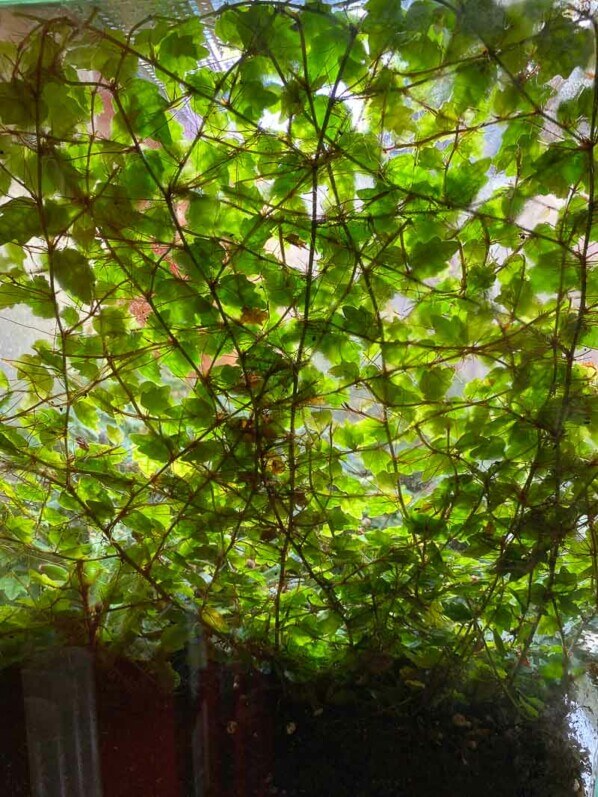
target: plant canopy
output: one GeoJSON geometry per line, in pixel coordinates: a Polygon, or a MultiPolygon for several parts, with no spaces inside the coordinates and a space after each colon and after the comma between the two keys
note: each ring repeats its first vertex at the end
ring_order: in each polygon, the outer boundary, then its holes
{"type": "Polygon", "coordinates": [[[39,21],[21,44],[2,44],[0,58],[0,309],[24,305],[54,330],[15,362],[0,386],[1,654],[5,662],[52,641],[111,647],[145,658],[184,645],[193,617],[225,648],[280,663],[297,678],[366,661],[375,669],[399,660],[406,690],[422,690],[430,673],[443,670],[515,691],[526,680],[564,678],[573,644],[595,611],[598,591],[596,373],[596,248],[597,19],[588,3],[576,8],[549,0],[496,4],[486,0],[369,0],[362,9],[335,9],[319,3],[241,2],[205,17],[178,21],[154,17],[124,34],[64,15],[39,21]],[[220,69],[206,64],[205,25],[226,53],[220,69]]]}

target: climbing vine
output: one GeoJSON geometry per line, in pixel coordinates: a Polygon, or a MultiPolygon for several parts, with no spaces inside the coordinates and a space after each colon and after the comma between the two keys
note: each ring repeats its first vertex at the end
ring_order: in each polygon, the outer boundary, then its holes
{"type": "Polygon", "coordinates": [[[436,670],[499,683],[510,693],[523,678],[560,679],[567,674],[572,646],[595,610],[598,590],[596,514],[596,272],[595,149],[597,142],[596,19],[592,8],[538,0],[501,6],[485,0],[369,0],[363,8],[335,10],[319,3],[240,2],[199,20],[149,19],[126,34],[65,16],[37,21],[20,45],[3,44],[0,54],[0,308],[24,305],[50,330],[1,377],[0,651],[4,662],[50,640],[122,649],[143,657],[183,646],[193,617],[225,648],[280,662],[300,677],[321,669],[361,666],[381,672],[398,661],[405,690],[421,691],[436,670]],[[224,51],[220,65],[209,64],[206,29],[224,51]]]}

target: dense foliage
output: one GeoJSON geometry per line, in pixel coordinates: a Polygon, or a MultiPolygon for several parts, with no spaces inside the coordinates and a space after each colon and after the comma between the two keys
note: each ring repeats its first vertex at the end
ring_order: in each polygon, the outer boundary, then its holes
{"type": "Polygon", "coordinates": [[[25,305],[56,329],[18,360],[14,379],[3,378],[1,412],[1,648],[4,661],[51,641],[118,647],[140,657],[182,646],[195,617],[224,645],[282,664],[299,676],[326,667],[363,667],[379,673],[398,660],[404,688],[417,693],[435,670],[501,683],[509,693],[522,677],[562,678],[572,645],[595,609],[597,589],[595,382],[588,354],[596,344],[595,198],[598,93],[595,74],[597,22],[589,5],[573,8],[545,0],[498,6],[486,0],[369,0],[364,9],[335,11],[318,3],[239,3],[203,21],[151,19],[126,35],[63,17],[39,22],[20,46],[2,44],[0,69],[0,245],[0,308],[25,305]],[[227,58],[218,70],[206,62],[202,24],[214,29],[227,58]]]}

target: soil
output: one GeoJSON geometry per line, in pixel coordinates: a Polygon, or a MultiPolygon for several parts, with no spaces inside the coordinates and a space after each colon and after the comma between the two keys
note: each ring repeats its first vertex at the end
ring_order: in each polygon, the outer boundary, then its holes
{"type": "Polygon", "coordinates": [[[441,716],[418,714],[412,717],[381,715],[374,706],[331,706],[315,709],[298,703],[285,708],[286,717],[279,724],[277,738],[275,785],[273,793],[283,797],[456,797],[581,797],[584,757],[569,737],[562,706],[549,709],[543,717],[533,721],[517,719],[495,706],[457,707],[441,716]]]}

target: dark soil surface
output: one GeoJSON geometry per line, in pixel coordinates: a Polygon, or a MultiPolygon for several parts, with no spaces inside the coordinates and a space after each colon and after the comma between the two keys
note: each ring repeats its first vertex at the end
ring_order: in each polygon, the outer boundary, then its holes
{"type": "Polygon", "coordinates": [[[542,720],[511,722],[491,708],[468,712],[464,709],[440,718],[420,715],[403,719],[382,716],[373,709],[334,707],[313,710],[297,705],[293,709],[286,708],[288,718],[278,729],[274,794],[288,797],[581,797],[582,755],[567,737],[562,712],[549,712],[542,720]]]}

